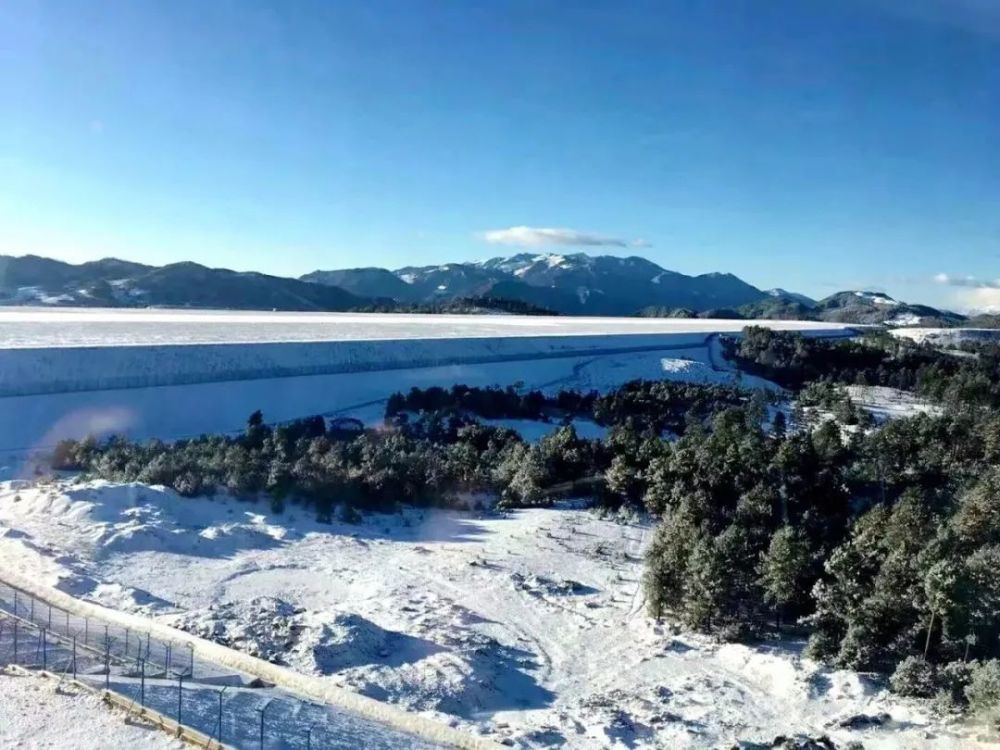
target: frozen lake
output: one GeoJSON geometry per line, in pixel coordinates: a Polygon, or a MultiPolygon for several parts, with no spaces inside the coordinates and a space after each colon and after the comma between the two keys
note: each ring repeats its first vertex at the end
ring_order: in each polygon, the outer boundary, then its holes
{"type": "MultiPolygon", "coordinates": [[[[99,347],[137,345],[174,345],[232,343],[324,342],[328,341],[602,335],[712,333],[736,332],[752,322],[739,320],[714,320],[564,317],[495,315],[438,315],[263,312],[188,310],[0,307],[0,348],[99,347]]],[[[762,325],[783,330],[837,330],[843,325],[802,321],[761,321],[762,325]]]]}

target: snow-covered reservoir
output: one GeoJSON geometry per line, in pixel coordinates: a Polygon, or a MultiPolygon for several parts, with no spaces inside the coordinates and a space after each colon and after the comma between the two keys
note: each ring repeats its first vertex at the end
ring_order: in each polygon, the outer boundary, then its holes
{"type": "MultiPolygon", "coordinates": [[[[46,308],[0,308],[0,348],[101,347],[135,345],[324,342],[357,340],[374,341],[431,339],[643,334],[706,334],[741,330],[748,321],[699,319],[560,317],[500,315],[443,315],[186,310],[146,309],[46,308]]],[[[803,321],[762,321],[754,324],[789,330],[844,330],[844,325],[803,321]]]]}
{"type": "MultiPolygon", "coordinates": [[[[497,384],[603,390],[636,378],[723,380],[731,376],[720,369],[715,334],[740,332],[747,321],[552,317],[480,315],[315,314],[254,312],[0,308],[0,459],[55,444],[60,438],[121,432],[137,437],[179,438],[240,429],[251,411],[262,408],[268,420],[281,421],[318,413],[357,416],[373,423],[381,419],[383,401],[393,392],[414,387],[497,384]]],[[[761,324],[827,336],[850,335],[851,329],[836,325],[789,321],[768,321],[761,324]]]]}
{"type": "MultiPolygon", "coordinates": [[[[359,372],[650,351],[703,345],[710,334],[740,331],[746,321],[443,315],[333,314],[144,310],[20,309],[0,311],[0,396],[11,396],[359,372]]],[[[767,322],[769,326],[828,334],[841,333],[842,327],[802,322],[767,322]]]]}

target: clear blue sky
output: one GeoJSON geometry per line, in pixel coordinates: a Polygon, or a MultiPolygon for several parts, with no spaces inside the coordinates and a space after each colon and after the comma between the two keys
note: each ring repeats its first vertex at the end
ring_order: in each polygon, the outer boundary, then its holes
{"type": "MultiPolygon", "coordinates": [[[[482,233],[516,226],[571,229],[552,240],[623,243],[582,247],[588,252],[637,253],[684,273],[729,270],[762,287],[782,286],[819,296],[846,287],[878,288],[909,299],[955,305],[1000,302],[1000,116],[1000,6],[993,0],[769,0],[602,2],[468,0],[320,1],[103,0],[99,2],[6,0],[0,4],[0,252],[45,254],[75,261],[113,255],[155,263],[183,260],[292,276],[316,268],[437,263],[515,252],[518,245],[490,244],[482,233]]],[[[544,237],[524,231],[493,236],[537,241],[544,237]]]]}

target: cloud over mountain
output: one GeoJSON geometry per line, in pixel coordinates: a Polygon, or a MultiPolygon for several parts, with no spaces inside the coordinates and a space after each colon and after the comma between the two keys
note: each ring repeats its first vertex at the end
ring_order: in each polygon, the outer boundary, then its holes
{"type": "Polygon", "coordinates": [[[939,273],[933,278],[936,283],[957,288],[956,300],[961,307],[967,311],[994,312],[1000,310],[1000,279],[990,280],[979,279],[973,276],[955,276],[944,273],[939,273]]]}
{"type": "Polygon", "coordinates": [[[626,248],[631,247],[648,247],[649,243],[641,239],[630,240],[567,228],[549,228],[522,226],[515,226],[507,228],[483,231],[481,237],[488,243],[535,248],[550,246],[598,246],[626,248]]]}
{"type": "Polygon", "coordinates": [[[950,286],[980,289],[993,289],[1000,290],[1000,278],[992,281],[979,279],[973,276],[955,276],[944,273],[940,273],[934,276],[934,281],[937,283],[950,286]]]}

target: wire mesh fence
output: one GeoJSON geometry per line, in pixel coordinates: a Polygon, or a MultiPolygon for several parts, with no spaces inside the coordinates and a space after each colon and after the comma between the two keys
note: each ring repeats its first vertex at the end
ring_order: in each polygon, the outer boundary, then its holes
{"type": "Polygon", "coordinates": [[[0,665],[16,665],[29,669],[40,669],[119,697],[118,704],[135,713],[148,708],[190,730],[208,747],[254,748],[280,750],[318,750],[322,748],[430,748],[438,746],[348,712],[300,698],[269,685],[256,678],[200,658],[189,644],[155,638],[148,632],[73,614],[0,580],[0,665]]]}

